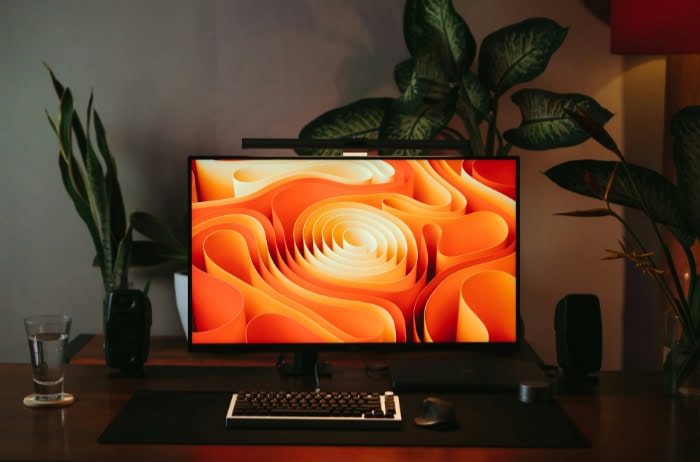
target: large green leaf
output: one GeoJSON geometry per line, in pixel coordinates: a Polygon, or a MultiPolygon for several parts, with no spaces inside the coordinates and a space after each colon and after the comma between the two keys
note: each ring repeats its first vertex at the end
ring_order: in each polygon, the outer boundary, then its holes
{"type": "Polygon", "coordinates": [[[688,218],[692,225],[696,236],[700,236],[700,106],[688,106],[675,114],[672,118],[670,125],[670,132],[673,137],[673,158],[676,169],[677,183],[681,198],[682,208],[688,213],[688,218]]]}
{"type": "Polygon", "coordinates": [[[642,210],[646,207],[652,219],[656,222],[666,225],[683,246],[690,245],[695,240],[695,236],[681,208],[681,201],[677,187],[657,171],[636,165],[627,165],[632,178],[620,162],[584,159],[564,162],[546,170],[545,175],[559,186],[567,190],[586,196],[602,199],[612,173],[617,168],[617,173],[608,197],[609,202],[642,210]],[[637,195],[636,190],[640,191],[641,197],[637,195]]]}
{"type": "Polygon", "coordinates": [[[434,102],[439,101],[448,96],[454,85],[444,82],[440,79],[440,75],[429,75],[426,73],[421,77],[418,76],[415,65],[417,60],[412,58],[399,63],[394,70],[394,77],[398,87],[402,93],[398,100],[394,103],[394,109],[402,112],[409,113],[416,111],[424,99],[434,102]]]}
{"type": "Polygon", "coordinates": [[[415,74],[415,60],[412,58],[410,58],[405,60],[398,63],[394,68],[394,80],[400,92],[403,93],[410,84],[415,74]]]}
{"type": "Polygon", "coordinates": [[[565,109],[572,109],[583,110],[593,119],[602,126],[612,117],[612,113],[598,104],[595,100],[587,96],[573,93],[569,94],[560,94],[538,89],[524,89],[512,94],[512,100],[520,109],[522,118],[520,128],[507,130],[504,134],[504,138],[514,145],[524,149],[537,150],[544,150],[577,145],[588,139],[589,135],[578,123],[566,114],[565,109]]]}
{"type": "Polygon", "coordinates": [[[423,96],[420,91],[418,79],[414,70],[411,76],[408,84],[405,88],[401,95],[393,104],[395,110],[405,113],[412,113],[418,109],[423,101],[423,96]]]}
{"type": "Polygon", "coordinates": [[[155,243],[157,243],[167,249],[183,255],[187,252],[187,246],[174,234],[170,228],[153,215],[146,212],[136,211],[129,216],[131,226],[135,230],[155,243]]]}
{"type": "Polygon", "coordinates": [[[623,155],[616,142],[599,121],[593,119],[587,112],[583,111],[578,107],[574,110],[564,107],[562,110],[596,141],[601,145],[616,155],[617,158],[622,159],[623,155]]]}
{"type": "MultiPolygon", "coordinates": [[[[425,140],[434,138],[447,124],[454,115],[457,97],[456,87],[448,96],[438,103],[425,103],[414,113],[409,114],[390,108],[387,112],[386,117],[382,124],[379,135],[379,139],[404,140],[425,140]]],[[[383,155],[408,156],[425,155],[424,150],[393,150],[379,153],[383,155]]]]}
{"type": "Polygon", "coordinates": [[[477,122],[483,120],[488,114],[492,104],[492,100],[488,90],[477,76],[472,72],[466,72],[462,77],[461,82],[466,100],[474,110],[477,117],[477,122]]]}
{"type": "MultiPolygon", "coordinates": [[[[188,259],[187,254],[177,251],[158,242],[147,240],[135,240],[133,243],[130,265],[137,267],[169,266],[174,266],[180,269],[186,268],[188,259]]],[[[156,268],[148,268],[153,270],[156,268]]]]}
{"type": "Polygon", "coordinates": [[[493,91],[498,95],[502,94],[515,85],[529,81],[541,74],[546,68],[553,54],[563,42],[569,29],[561,27],[555,21],[545,18],[531,18],[521,22],[505,27],[494,32],[485,37],[480,48],[478,72],[481,79],[493,91]]]}
{"type": "MultiPolygon", "coordinates": [[[[369,98],[359,100],[355,102],[329,111],[321,115],[304,126],[299,135],[299,139],[349,139],[353,138],[366,139],[377,139],[382,121],[388,108],[395,99],[389,98],[369,98]]],[[[336,149],[298,149],[298,155],[330,156],[341,156],[343,151],[336,149]]]]}
{"type": "Polygon", "coordinates": [[[422,39],[422,23],[419,23],[418,18],[418,9],[422,0],[406,0],[403,19],[403,30],[404,40],[411,56],[415,56],[416,51],[420,42],[422,39]]]}
{"type": "Polygon", "coordinates": [[[422,35],[414,54],[417,60],[416,69],[419,78],[431,78],[444,83],[458,81],[461,75],[468,71],[476,55],[476,42],[464,19],[456,12],[451,0],[422,0],[418,6],[417,17],[422,35]]]}
{"type": "Polygon", "coordinates": [[[455,10],[451,0],[419,0],[413,9],[412,22],[404,24],[410,28],[405,32],[412,44],[410,49],[416,60],[416,71],[419,78],[426,78],[443,82],[456,82],[464,72],[468,70],[476,54],[476,43],[466,22],[455,10]]]}

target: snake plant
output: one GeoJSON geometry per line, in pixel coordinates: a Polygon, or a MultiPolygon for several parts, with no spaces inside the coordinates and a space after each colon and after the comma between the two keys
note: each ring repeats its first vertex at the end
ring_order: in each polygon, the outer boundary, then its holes
{"type": "MultiPolygon", "coordinates": [[[[90,95],[86,117],[86,126],[82,123],[75,107],[72,91],[58,80],[49,66],[44,64],[49,72],[55,92],[59,100],[59,110],[55,119],[46,111],[47,117],[58,142],[58,163],[64,187],[79,216],[87,226],[96,254],[93,264],[100,269],[105,295],[116,289],[130,288],[129,271],[130,266],[148,266],[152,276],[163,271],[174,271],[187,266],[186,245],[170,229],[154,216],[145,212],[134,212],[127,218],[115,161],[108,142],[106,130],[93,104],[93,94],[90,95]],[[134,230],[142,235],[147,239],[135,239],[134,230]]],[[[143,290],[147,294],[151,281],[149,277],[143,290]]]]}

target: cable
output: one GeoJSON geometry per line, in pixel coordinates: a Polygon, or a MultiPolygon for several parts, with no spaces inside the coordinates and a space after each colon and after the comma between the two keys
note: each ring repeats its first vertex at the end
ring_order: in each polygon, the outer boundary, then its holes
{"type": "Polygon", "coordinates": [[[315,390],[316,393],[320,392],[320,386],[319,367],[321,363],[321,362],[320,358],[315,361],[314,368],[314,375],[316,387],[315,390]]]}

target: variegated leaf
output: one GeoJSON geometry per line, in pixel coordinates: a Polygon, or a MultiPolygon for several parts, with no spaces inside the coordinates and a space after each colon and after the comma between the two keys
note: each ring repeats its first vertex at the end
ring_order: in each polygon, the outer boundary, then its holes
{"type": "MultiPolygon", "coordinates": [[[[379,139],[404,140],[425,140],[434,138],[447,124],[454,114],[456,104],[457,92],[455,88],[448,96],[438,103],[425,103],[414,113],[408,114],[397,111],[392,108],[387,112],[386,117],[382,124],[379,135],[379,139]]],[[[393,150],[379,153],[382,155],[407,156],[425,155],[423,150],[393,150]]]]}
{"type": "Polygon", "coordinates": [[[592,192],[589,186],[592,180],[597,185],[607,185],[612,172],[617,168],[616,177],[608,195],[609,202],[642,210],[646,208],[654,221],[666,225],[683,245],[690,245],[696,238],[681,208],[681,201],[678,190],[674,184],[657,172],[642,166],[628,164],[626,168],[616,161],[603,161],[584,159],[564,162],[547,170],[544,174],[561,188],[586,196],[601,199],[600,192],[592,192]]]}
{"type": "Polygon", "coordinates": [[[394,80],[400,92],[403,93],[406,89],[411,83],[412,79],[415,74],[415,61],[412,57],[397,64],[394,68],[394,80]]]}
{"type": "Polygon", "coordinates": [[[479,55],[479,77],[488,85],[489,89],[499,95],[504,93],[517,84],[530,81],[542,73],[546,68],[552,55],[562,44],[568,32],[568,28],[564,28],[551,19],[545,18],[531,18],[521,22],[505,27],[488,35],[482,42],[479,55]]]}
{"type": "Polygon", "coordinates": [[[700,237],[700,106],[688,106],[677,112],[672,118],[670,125],[670,132],[673,138],[673,158],[676,170],[677,184],[680,193],[682,206],[693,226],[696,237],[700,237]]]}
{"type": "Polygon", "coordinates": [[[602,126],[612,117],[612,113],[598,104],[595,100],[587,96],[579,94],[559,94],[543,90],[531,89],[524,89],[512,94],[512,100],[520,109],[522,118],[520,128],[507,130],[504,134],[504,138],[510,143],[523,149],[538,150],[544,150],[577,145],[588,139],[589,135],[581,126],[564,112],[564,108],[573,109],[583,109],[587,114],[602,126]]]}
{"type": "Polygon", "coordinates": [[[423,64],[416,65],[419,78],[426,78],[444,82],[456,82],[463,72],[469,69],[476,54],[476,43],[466,22],[455,10],[451,0],[418,0],[407,2],[404,18],[404,36],[411,55],[421,60],[423,64]],[[439,72],[442,77],[437,80],[434,74],[439,72]]]}
{"type": "Polygon", "coordinates": [[[566,114],[570,117],[585,131],[595,140],[604,147],[615,154],[620,160],[623,156],[622,153],[612,137],[603,126],[589,114],[580,107],[578,107],[574,110],[564,107],[563,109],[566,114]]]}
{"type": "Polygon", "coordinates": [[[423,97],[419,88],[419,83],[415,71],[411,77],[409,84],[403,91],[401,95],[393,104],[393,109],[397,111],[409,114],[417,110],[423,101],[423,97]]]}
{"type": "Polygon", "coordinates": [[[468,72],[462,76],[462,86],[466,94],[466,97],[478,117],[478,121],[482,120],[486,117],[490,110],[492,102],[490,94],[488,90],[474,73],[468,72]]]}
{"type": "MultiPolygon", "coordinates": [[[[299,135],[299,139],[346,139],[350,138],[371,139],[377,139],[382,121],[389,106],[393,103],[394,99],[390,98],[370,98],[359,100],[355,102],[329,111],[321,115],[304,126],[299,135]]],[[[343,151],[336,149],[298,149],[296,153],[300,155],[315,156],[341,156],[343,151]]]]}

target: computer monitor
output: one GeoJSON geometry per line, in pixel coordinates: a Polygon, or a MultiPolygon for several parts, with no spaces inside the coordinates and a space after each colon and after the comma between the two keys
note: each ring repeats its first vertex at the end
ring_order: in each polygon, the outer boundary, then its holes
{"type": "Polygon", "coordinates": [[[190,351],[251,352],[267,351],[315,353],[329,351],[379,350],[384,352],[458,350],[504,351],[519,348],[518,228],[519,158],[391,157],[238,157],[196,156],[189,158],[191,264],[188,344],[190,351]]]}

